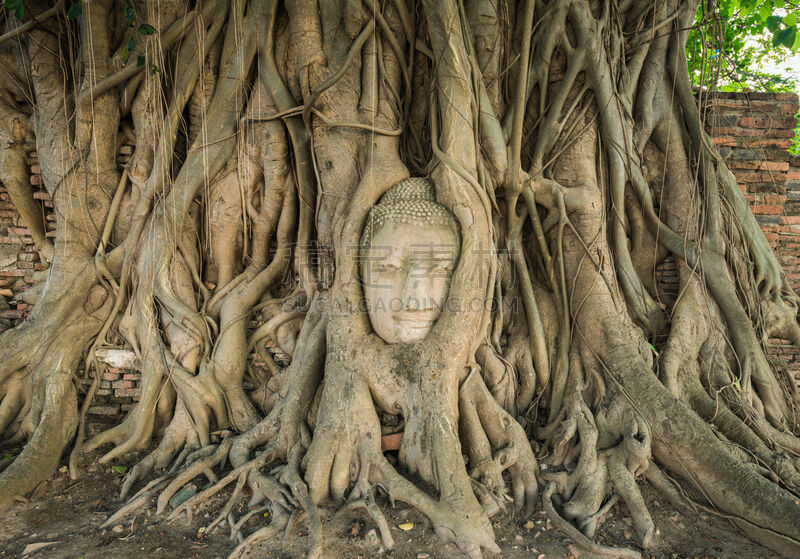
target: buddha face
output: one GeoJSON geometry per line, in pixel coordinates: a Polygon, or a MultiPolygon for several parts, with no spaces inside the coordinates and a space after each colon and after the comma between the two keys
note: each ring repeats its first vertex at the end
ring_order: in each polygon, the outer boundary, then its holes
{"type": "Polygon", "coordinates": [[[459,255],[459,239],[452,227],[438,223],[405,223],[389,220],[375,230],[368,247],[362,252],[361,271],[365,299],[372,328],[386,343],[406,343],[423,339],[431,330],[442,311],[447,295],[450,279],[459,255]]]}

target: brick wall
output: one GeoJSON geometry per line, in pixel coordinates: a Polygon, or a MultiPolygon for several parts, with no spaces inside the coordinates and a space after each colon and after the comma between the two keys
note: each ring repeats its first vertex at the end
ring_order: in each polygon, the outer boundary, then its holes
{"type": "MultiPolygon", "coordinates": [[[[705,108],[709,132],[738,181],[741,188],[794,288],[800,290],[800,157],[792,157],[787,150],[793,138],[799,99],[795,94],[743,93],[717,93],[708,99],[705,108]]],[[[0,183],[0,331],[16,325],[30,312],[31,305],[23,301],[22,294],[34,281],[34,272],[43,269],[28,232],[10,201],[8,194],[0,183]]],[[[138,398],[139,374],[113,364],[104,373],[91,413],[102,415],[114,415],[131,407],[138,398]]],[[[772,357],[784,361],[800,382],[800,349],[779,340],[769,340],[768,348],[772,357]]],[[[674,302],[678,288],[674,262],[670,257],[658,268],[659,287],[665,303],[674,302]]],[[[29,154],[31,181],[51,231],[55,219],[47,193],[40,189],[41,182],[35,151],[29,154]]],[[[118,158],[120,166],[128,162],[132,146],[122,146],[118,158]]],[[[85,388],[90,382],[87,378],[83,384],[85,388]]]]}
{"type": "MultiPolygon", "coordinates": [[[[12,203],[6,190],[0,182],[0,332],[21,322],[33,307],[21,299],[21,294],[35,282],[34,277],[35,272],[44,270],[29,232],[12,203]]],[[[29,152],[28,163],[32,171],[31,180],[35,191],[34,196],[41,204],[41,210],[46,219],[49,237],[55,236],[53,231],[55,219],[49,197],[40,187],[41,181],[35,152],[29,152]]]]}
{"type": "MultiPolygon", "coordinates": [[[[708,103],[709,132],[736,178],[779,261],[786,272],[788,281],[796,291],[800,290],[800,157],[788,153],[797,123],[798,95],[786,93],[777,94],[761,93],[718,93],[708,103]]],[[[780,340],[769,340],[767,345],[771,357],[784,361],[800,385],[800,349],[780,340]]]]}

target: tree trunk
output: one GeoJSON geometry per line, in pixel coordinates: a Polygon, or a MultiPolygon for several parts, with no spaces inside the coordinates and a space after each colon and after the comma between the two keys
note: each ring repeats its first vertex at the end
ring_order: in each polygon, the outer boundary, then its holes
{"type": "Polygon", "coordinates": [[[128,474],[121,493],[156,479],[106,523],[156,499],[158,512],[193,477],[232,465],[222,479],[171,512],[190,512],[235,480],[237,487],[220,520],[247,489],[251,504],[269,502],[273,522],[245,539],[234,555],[283,529],[298,509],[308,513],[312,557],[322,556],[320,504],[364,508],[378,525],[385,549],[393,545],[375,493],[409,503],[430,517],[437,534],[474,558],[497,549],[489,517],[510,502],[526,516],[541,504],[559,527],[592,552],[633,558],[636,549],[612,550],[591,541],[609,504],[621,498],[632,514],[640,547],[651,546],[656,530],[636,482],[644,477],[671,498],[678,494],[662,470],[671,470],[691,499],[731,519],[756,540],[790,556],[800,550],[800,448],[797,388],[784,372],[772,369],[761,341],[772,335],[798,341],[797,300],[726,165],[705,133],[688,78],[684,45],[698,2],[464,1],[205,0],[194,2],[82,2],[80,14],[32,1],[20,20],[9,10],[0,44],[1,179],[51,267],[38,304],[26,322],[0,336],[0,438],[25,447],[0,477],[0,503],[6,504],[50,475],[68,449],[73,477],[80,452],[105,446],[103,461],[156,445],[128,474]],[[132,349],[142,376],[142,398],[121,423],[85,442],[83,422],[105,366],[96,356],[100,348],[132,349]],[[381,231],[406,262],[374,268],[389,275],[411,262],[434,262],[384,286],[402,293],[404,309],[378,315],[366,276],[381,231]],[[34,206],[23,155],[34,141],[57,218],[55,243],[49,246],[34,206]],[[656,267],[670,254],[678,261],[681,295],[672,309],[658,303],[652,280],[656,267]],[[453,259],[415,255],[412,239],[417,233],[430,250],[434,239],[457,239],[453,259]],[[442,285],[441,300],[421,315],[408,308],[409,290],[430,294],[442,285]],[[397,466],[381,450],[382,432],[403,431],[397,466]],[[82,368],[96,379],[80,410],[73,380],[82,368]],[[388,341],[378,321],[409,320],[417,321],[388,341]],[[288,368],[278,367],[267,350],[274,345],[292,357],[288,368]],[[117,166],[116,149],[133,142],[131,162],[117,166]],[[263,367],[249,359],[254,348],[266,360],[263,367]],[[544,472],[530,441],[543,448],[544,472]],[[391,236],[387,223],[408,232],[391,236]]]}

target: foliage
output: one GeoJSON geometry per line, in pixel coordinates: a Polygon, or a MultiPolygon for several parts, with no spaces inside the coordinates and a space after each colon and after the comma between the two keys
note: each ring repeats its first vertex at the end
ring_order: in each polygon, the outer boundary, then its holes
{"type": "Polygon", "coordinates": [[[800,5],[782,0],[719,0],[715,2],[701,2],[694,25],[689,34],[686,50],[690,76],[694,85],[714,88],[724,91],[738,91],[749,88],[754,88],[769,91],[795,91],[796,85],[792,79],[763,70],[766,63],[785,62],[792,54],[800,49],[800,34],[797,29],[797,24],[800,19],[800,5]]]}
{"type": "MultiPolygon", "coordinates": [[[[699,5],[694,27],[690,30],[686,48],[690,77],[694,86],[701,86],[722,91],[736,91],[755,90],[777,92],[797,92],[800,86],[792,76],[777,74],[763,69],[769,65],[773,67],[778,63],[789,63],[794,53],[800,52],[800,33],[797,28],[800,17],[800,3],[781,0],[710,0],[699,5]]],[[[797,127],[790,153],[800,154],[800,126],[797,127]]]]}

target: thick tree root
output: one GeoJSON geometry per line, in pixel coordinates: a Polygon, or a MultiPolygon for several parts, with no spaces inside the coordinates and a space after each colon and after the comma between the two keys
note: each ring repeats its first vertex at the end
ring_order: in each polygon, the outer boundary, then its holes
{"type": "Polygon", "coordinates": [[[556,511],[553,505],[552,499],[556,492],[556,483],[551,481],[546,487],[542,495],[543,505],[548,516],[558,528],[575,541],[578,546],[593,554],[605,557],[610,557],[624,559],[642,559],[642,553],[630,549],[605,546],[592,541],[576,528],[556,511]]]}

